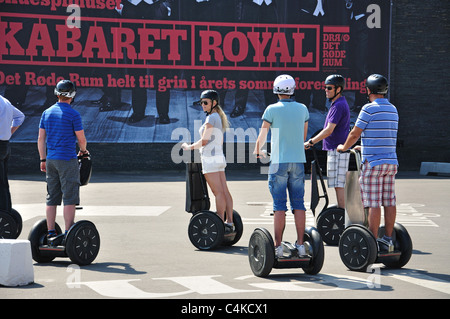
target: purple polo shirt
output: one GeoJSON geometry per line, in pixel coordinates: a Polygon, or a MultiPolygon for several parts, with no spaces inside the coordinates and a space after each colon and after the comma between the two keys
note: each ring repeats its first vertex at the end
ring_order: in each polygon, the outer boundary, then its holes
{"type": "Polygon", "coordinates": [[[337,124],[332,134],[323,140],[323,150],[332,150],[336,149],[339,144],[344,144],[346,140],[349,133],[350,125],[350,112],[348,104],[345,97],[340,97],[332,103],[328,113],[325,121],[324,128],[326,128],[329,123],[337,124]]]}

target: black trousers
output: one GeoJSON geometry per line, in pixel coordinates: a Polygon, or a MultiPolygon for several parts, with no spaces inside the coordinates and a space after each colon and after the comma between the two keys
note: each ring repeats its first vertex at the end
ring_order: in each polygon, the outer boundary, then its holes
{"type": "Polygon", "coordinates": [[[10,212],[12,206],[7,173],[8,171],[8,161],[10,154],[10,148],[9,141],[0,141],[0,209],[5,211],[10,212]]]}

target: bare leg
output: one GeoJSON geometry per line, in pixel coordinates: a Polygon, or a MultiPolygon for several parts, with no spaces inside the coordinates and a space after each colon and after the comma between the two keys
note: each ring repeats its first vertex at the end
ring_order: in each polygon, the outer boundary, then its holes
{"type": "Polygon", "coordinates": [[[389,237],[392,237],[393,230],[396,218],[396,206],[390,206],[386,207],[385,205],[384,209],[385,225],[385,235],[389,237]]]}
{"type": "Polygon", "coordinates": [[[345,192],[344,188],[338,187],[336,187],[335,190],[336,191],[337,203],[338,207],[341,208],[345,209],[345,192]]]}
{"type": "Polygon", "coordinates": [[[64,208],[63,215],[64,213],[65,226],[65,230],[69,230],[70,228],[74,223],[75,215],[76,205],[65,205],[64,208]]]}
{"type": "Polygon", "coordinates": [[[302,246],[304,238],[305,226],[306,219],[304,210],[294,210],[294,217],[297,235],[297,244],[302,246]]]}
{"type": "Polygon", "coordinates": [[[233,223],[233,200],[228,188],[227,185],[225,172],[224,171],[220,172],[219,171],[223,191],[224,191],[225,198],[226,204],[226,222],[231,223],[233,223]]]}
{"type": "Polygon", "coordinates": [[[381,207],[369,207],[369,214],[368,219],[369,225],[369,229],[376,238],[378,237],[378,231],[381,219],[381,207]]]}
{"type": "Polygon", "coordinates": [[[275,242],[275,246],[280,246],[281,244],[284,231],[285,227],[285,211],[275,211],[274,214],[274,224],[275,242]]]}
{"type": "Polygon", "coordinates": [[[55,228],[55,223],[57,210],[57,206],[46,206],[46,210],[47,228],[49,230],[54,230],[55,228]]]}
{"type": "Polygon", "coordinates": [[[226,204],[226,198],[219,172],[215,172],[213,173],[208,173],[204,174],[205,177],[215,197],[217,214],[224,222],[225,220],[226,204]]]}

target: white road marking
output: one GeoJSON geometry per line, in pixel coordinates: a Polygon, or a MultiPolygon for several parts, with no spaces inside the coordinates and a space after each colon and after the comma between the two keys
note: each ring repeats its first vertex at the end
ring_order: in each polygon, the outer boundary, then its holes
{"type": "MultiPolygon", "coordinates": [[[[76,210],[76,217],[91,216],[133,216],[155,217],[160,215],[170,209],[172,206],[80,206],[84,209],[76,210]]],[[[18,211],[24,221],[37,217],[45,218],[45,203],[38,203],[36,204],[24,204],[14,205],[14,209],[18,211]]],[[[61,212],[62,212],[62,208],[58,208],[61,212]]]]}

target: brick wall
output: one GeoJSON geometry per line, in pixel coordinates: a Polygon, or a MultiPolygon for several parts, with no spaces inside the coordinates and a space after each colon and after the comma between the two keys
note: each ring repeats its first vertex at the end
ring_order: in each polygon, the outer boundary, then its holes
{"type": "Polygon", "coordinates": [[[450,162],[450,91],[447,87],[450,83],[449,56],[450,33],[449,12],[450,2],[443,0],[412,1],[404,0],[394,0],[393,17],[391,69],[391,101],[397,106],[400,119],[398,136],[404,145],[397,150],[400,162],[400,169],[418,170],[422,161],[435,161],[450,162]]]}

